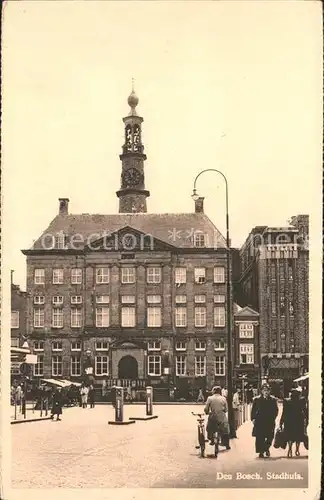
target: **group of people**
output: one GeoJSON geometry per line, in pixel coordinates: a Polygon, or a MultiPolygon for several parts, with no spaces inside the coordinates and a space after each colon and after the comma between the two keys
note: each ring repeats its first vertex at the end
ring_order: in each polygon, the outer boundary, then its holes
{"type": "MultiPolygon", "coordinates": [[[[93,385],[88,386],[84,384],[82,384],[79,391],[80,395],[80,403],[79,403],[82,408],[87,408],[89,403],[91,408],[95,408],[95,391],[93,385]]],[[[61,387],[58,387],[53,395],[52,400],[51,418],[54,419],[55,414],[57,421],[61,420],[60,416],[62,415],[64,403],[64,398],[61,387]]]]}
{"type": "MultiPolygon", "coordinates": [[[[272,445],[274,437],[276,422],[279,410],[277,400],[271,393],[270,386],[265,382],[261,388],[261,394],[253,399],[251,411],[251,418],[253,425],[252,436],[255,436],[255,449],[260,459],[270,457],[270,449],[272,445]]],[[[289,398],[283,400],[283,405],[282,412],[279,424],[279,428],[283,435],[283,441],[288,443],[288,451],[287,456],[292,458],[292,447],[294,443],[296,444],[295,455],[299,457],[299,451],[300,443],[305,441],[305,435],[307,438],[308,414],[308,406],[306,398],[302,396],[300,390],[296,388],[291,390],[289,398]]],[[[215,386],[212,390],[212,395],[207,398],[204,411],[208,415],[207,430],[207,438],[213,446],[215,432],[219,432],[221,436],[222,445],[226,446],[226,449],[230,449],[229,438],[230,440],[230,431],[228,419],[228,407],[227,400],[221,387],[215,386]]],[[[238,389],[233,396],[233,412],[235,421],[235,415],[236,405],[240,405],[240,390],[238,389]]],[[[233,424],[237,429],[237,421],[233,424]]]]}
{"type": "Polygon", "coordinates": [[[87,408],[89,402],[90,408],[94,408],[95,406],[95,390],[93,386],[93,385],[88,386],[84,384],[83,383],[80,389],[81,400],[81,404],[82,408],[87,408]]]}
{"type": "MultiPolygon", "coordinates": [[[[263,384],[261,390],[261,396],[254,398],[251,412],[251,419],[253,423],[253,430],[252,434],[256,439],[256,453],[258,453],[260,458],[269,457],[274,437],[276,421],[278,414],[278,406],[276,398],[272,396],[269,384],[263,384]]],[[[295,442],[295,455],[299,457],[299,451],[300,443],[304,441],[307,435],[308,417],[308,404],[306,398],[301,395],[301,391],[297,388],[291,390],[289,397],[283,400],[283,406],[279,426],[283,434],[284,442],[288,442],[288,450],[287,457],[292,458],[292,446],[295,442]]]]}

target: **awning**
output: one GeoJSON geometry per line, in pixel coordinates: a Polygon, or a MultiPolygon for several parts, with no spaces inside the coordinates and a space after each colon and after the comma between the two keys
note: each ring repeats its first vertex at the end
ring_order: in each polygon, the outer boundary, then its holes
{"type": "Polygon", "coordinates": [[[64,384],[64,387],[69,387],[73,385],[76,386],[80,387],[81,385],[81,383],[69,381],[70,380],[59,379],[59,382],[63,382],[61,383],[64,384]]]}
{"type": "Polygon", "coordinates": [[[300,377],[296,379],[294,379],[294,382],[300,382],[306,380],[310,379],[309,378],[309,374],[307,374],[305,375],[300,377]]]}
{"type": "Polygon", "coordinates": [[[41,379],[41,381],[42,381],[49,384],[55,385],[61,387],[65,387],[65,384],[58,380],[50,379],[41,379]]]}

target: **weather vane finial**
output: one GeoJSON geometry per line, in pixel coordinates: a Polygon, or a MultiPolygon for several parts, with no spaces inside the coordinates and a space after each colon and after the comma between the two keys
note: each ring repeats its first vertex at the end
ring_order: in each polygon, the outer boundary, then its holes
{"type": "Polygon", "coordinates": [[[134,92],[134,89],[135,81],[134,77],[132,77],[132,92],[134,92]]]}

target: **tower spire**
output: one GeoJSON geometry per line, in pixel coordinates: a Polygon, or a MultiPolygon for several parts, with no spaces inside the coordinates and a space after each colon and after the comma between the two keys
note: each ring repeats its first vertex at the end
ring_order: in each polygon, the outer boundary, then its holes
{"type": "Polygon", "coordinates": [[[127,117],[123,118],[125,126],[125,140],[120,157],[122,164],[121,186],[120,190],[116,193],[119,200],[119,213],[138,213],[147,211],[146,202],[146,198],[151,194],[145,189],[144,172],[144,162],[146,159],[144,152],[144,147],[142,143],[142,131],[141,126],[144,119],[138,115],[136,110],[139,100],[134,89],[134,78],[132,78],[132,91],[127,100],[128,104],[131,108],[127,117]]]}

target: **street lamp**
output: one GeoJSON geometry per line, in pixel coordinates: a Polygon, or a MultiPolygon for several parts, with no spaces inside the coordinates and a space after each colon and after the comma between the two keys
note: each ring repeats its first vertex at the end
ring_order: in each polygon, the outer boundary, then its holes
{"type": "Polygon", "coordinates": [[[196,184],[199,177],[206,172],[214,172],[222,176],[225,182],[226,212],[226,239],[227,261],[227,326],[228,330],[227,349],[227,386],[228,393],[227,397],[228,405],[228,415],[230,431],[230,438],[236,438],[236,434],[234,420],[234,415],[232,401],[233,397],[232,362],[232,325],[231,316],[232,312],[231,295],[230,270],[231,256],[229,229],[229,217],[228,194],[228,182],[226,176],[220,171],[216,169],[205,169],[197,175],[194,181],[193,192],[192,196],[193,200],[197,201],[199,197],[196,188],[196,184]]]}

